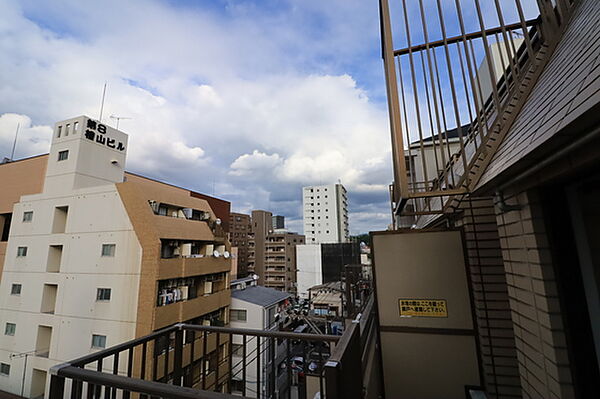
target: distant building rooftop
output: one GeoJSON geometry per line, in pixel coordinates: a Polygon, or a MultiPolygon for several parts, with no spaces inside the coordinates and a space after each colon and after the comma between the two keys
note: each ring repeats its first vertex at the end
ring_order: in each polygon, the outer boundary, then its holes
{"type": "Polygon", "coordinates": [[[231,291],[231,297],[266,307],[273,305],[291,297],[291,294],[270,288],[259,286],[251,286],[244,289],[234,290],[231,291]]]}

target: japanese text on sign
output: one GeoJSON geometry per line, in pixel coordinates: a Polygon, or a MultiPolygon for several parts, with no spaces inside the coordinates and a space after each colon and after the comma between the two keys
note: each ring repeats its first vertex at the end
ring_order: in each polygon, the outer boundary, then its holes
{"type": "Polygon", "coordinates": [[[124,151],[126,146],[121,142],[116,142],[116,139],[106,136],[107,129],[106,126],[88,118],[86,126],[85,134],[84,134],[86,138],[97,143],[119,151],[124,151]]]}
{"type": "Polygon", "coordinates": [[[399,299],[399,308],[401,317],[448,317],[447,310],[446,300],[432,299],[399,299]]]}

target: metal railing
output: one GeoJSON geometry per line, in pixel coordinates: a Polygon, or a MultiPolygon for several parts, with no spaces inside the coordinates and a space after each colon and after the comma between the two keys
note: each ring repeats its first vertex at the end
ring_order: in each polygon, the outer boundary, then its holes
{"type": "Polygon", "coordinates": [[[394,181],[391,191],[394,213],[418,217],[442,213],[452,206],[452,200],[472,191],[529,93],[558,40],[575,4],[573,0],[487,0],[417,0],[409,2],[405,0],[380,0],[382,46],[390,119],[394,165],[394,181]],[[401,42],[404,48],[394,49],[393,40],[401,42]]]}
{"type": "Polygon", "coordinates": [[[232,392],[244,397],[271,398],[312,397],[319,392],[321,398],[360,398],[371,382],[356,376],[368,367],[363,354],[375,345],[373,299],[365,307],[365,312],[349,325],[343,336],[297,333],[179,324],[51,368],[49,399],[68,398],[129,398],[139,395],[148,398],[233,398],[232,392]]]}

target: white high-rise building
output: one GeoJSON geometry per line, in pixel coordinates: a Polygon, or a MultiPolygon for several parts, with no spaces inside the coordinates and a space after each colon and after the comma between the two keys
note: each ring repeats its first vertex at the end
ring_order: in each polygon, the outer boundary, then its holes
{"type": "Polygon", "coordinates": [[[334,184],[330,185],[310,186],[303,188],[303,208],[304,232],[307,244],[320,243],[338,243],[347,242],[349,234],[348,225],[347,195],[346,190],[342,184],[334,184]]]}

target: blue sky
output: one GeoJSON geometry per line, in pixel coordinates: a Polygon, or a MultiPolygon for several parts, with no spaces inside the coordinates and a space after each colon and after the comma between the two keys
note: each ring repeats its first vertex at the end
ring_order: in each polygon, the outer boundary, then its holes
{"type": "MultiPolygon", "coordinates": [[[[52,124],[59,120],[83,114],[98,118],[103,83],[108,82],[104,122],[115,125],[109,115],[131,117],[120,122],[120,128],[131,136],[127,169],[231,201],[234,211],[248,212],[252,209],[267,209],[286,216],[290,228],[301,232],[301,186],[341,181],[349,191],[350,227],[352,234],[387,228],[390,219],[387,187],[392,178],[390,142],[382,63],[380,56],[378,1],[366,0],[139,0],[94,2],[75,0],[0,0],[0,123],[0,155],[8,155],[17,123],[22,127],[17,150],[17,158],[47,152],[52,124]]],[[[395,33],[401,46],[401,33],[395,33]]]]}

